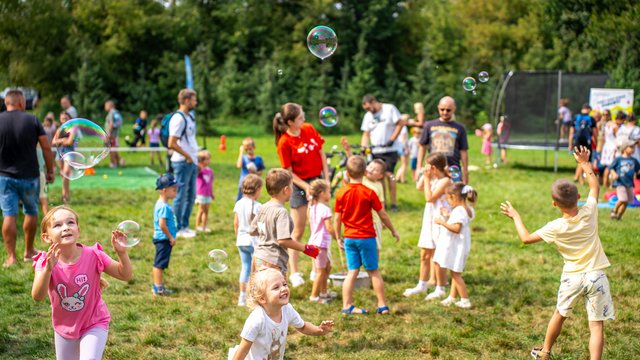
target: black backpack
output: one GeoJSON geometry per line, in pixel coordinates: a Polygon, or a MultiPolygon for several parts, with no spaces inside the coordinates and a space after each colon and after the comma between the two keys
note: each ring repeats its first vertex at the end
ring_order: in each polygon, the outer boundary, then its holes
{"type": "Polygon", "coordinates": [[[575,127],[574,139],[575,139],[577,143],[581,143],[583,144],[591,142],[592,134],[592,129],[593,123],[592,125],[593,118],[587,114],[579,114],[576,115],[574,127],[575,127]]]}

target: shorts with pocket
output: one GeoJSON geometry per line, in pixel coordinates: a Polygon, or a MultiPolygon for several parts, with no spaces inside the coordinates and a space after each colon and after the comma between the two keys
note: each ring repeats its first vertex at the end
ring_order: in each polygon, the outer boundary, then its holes
{"type": "Polygon", "coordinates": [[[608,279],[605,272],[601,270],[595,270],[590,272],[573,274],[562,274],[558,295],[556,308],[562,317],[568,317],[573,309],[580,297],[584,298],[589,321],[594,321],[613,320],[615,317],[608,279]]]}
{"type": "Polygon", "coordinates": [[[25,215],[38,216],[38,206],[40,187],[40,177],[22,179],[0,176],[0,206],[3,216],[18,216],[19,202],[21,201],[23,205],[23,212],[25,215]]]}
{"type": "Polygon", "coordinates": [[[156,249],[156,255],[154,261],[153,267],[161,269],[165,269],[168,268],[171,254],[172,250],[172,247],[169,240],[155,240],[154,238],[153,242],[156,249]]]}
{"type": "Polygon", "coordinates": [[[616,192],[618,199],[618,201],[622,202],[633,203],[634,201],[634,188],[632,187],[618,186],[616,188],[616,192]]]}

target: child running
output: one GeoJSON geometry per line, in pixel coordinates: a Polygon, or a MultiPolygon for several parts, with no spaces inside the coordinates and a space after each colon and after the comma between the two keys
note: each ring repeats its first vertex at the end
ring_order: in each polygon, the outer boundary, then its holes
{"type": "Polygon", "coordinates": [[[443,297],[445,293],[446,274],[441,269],[439,265],[433,261],[433,257],[440,235],[443,230],[442,226],[434,223],[434,221],[440,214],[443,208],[449,211],[450,207],[446,200],[445,189],[452,183],[447,171],[447,163],[446,156],[442,153],[433,153],[427,157],[427,165],[423,170],[423,176],[418,180],[417,187],[418,191],[423,189],[426,203],[423,217],[422,228],[418,243],[420,250],[420,268],[418,284],[414,288],[406,289],[403,295],[407,297],[417,294],[427,292],[429,281],[436,284],[435,292],[430,294],[430,299],[443,297]]]}
{"type": "Polygon", "coordinates": [[[280,271],[268,267],[253,274],[250,284],[248,306],[253,310],[245,322],[241,335],[241,344],[229,350],[229,359],[242,360],[283,359],[284,357],[288,327],[291,325],[303,334],[314,336],[326,335],[332,331],[335,322],[328,320],[322,321],[319,326],[304,321],[289,302],[290,291],[284,276],[280,271]]]}
{"type": "Polygon", "coordinates": [[[234,205],[234,229],[236,237],[236,245],[238,249],[241,261],[241,268],[239,280],[239,289],[240,291],[237,306],[246,306],[246,293],[252,265],[252,257],[257,239],[250,234],[250,225],[253,219],[257,214],[261,206],[258,200],[261,194],[262,186],[262,179],[258,176],[254,174],[249,174],[243,180],[242,187],[243,197],[234,205]]]}
{"type": "Polygon", "coordinates": [[[104,272],[113,277],[126,282],[132,277],[132,267],[126,248],[121,244],[126,241],[126,235],[118,230],[112,231],[111,244],[120,261],[115,261],[104,252],[97,242],[93,247],[77,243],[80,236],[79,217],[75,211],[65,206],[58,206],[51,209],[44,217],[41,224],[41,239],[51,245],[47,252],[41,252],[34,257],[35,276],[32,291],[33,300],[42,301],[48,293],[51,302],[56,354],[57,360],[94,359],[101,359],[106,345],[110,320],[110,314],[101,295],[101,281],[100,274],[104,272]]]}
{"type": "MultiPolygon", "coordinates": [[[[449,297],[442,301],[441,305],[448,306],[452,304],[461,308],[470,308],[471,304],[462,274],[471,248],[471,233],[470,224],[475,216],[474,208],[469,205],[477,201],[477,193],[471,186],[460,183],[453,183],[448,186],[446,190],[447,201],[452,209],[447,221],[441,217],[435,218],[434,223],[443,226],[446,230],[444,231],[434,254],[434,260],[441,268],[450,270],[452,281],[449,297]],[[460,301],[455,301],[458,295],[461,297],[460,301]]],[[[446,209],[443,213],[447,213],[446,209]]]]}
{"type": "Polygon", "coordinates": [[[266,178],[266,189],[271,199],[262,206],[250,226],[250,235],[259,236],[254,253],[254,271],[265,267],[276,268],[286,275],[289,256],[287,249],[300,251],[313,258],[317,257],[319,252],[318,248],[312,245],[304,245],[292,239],[291,234],[293,230],[293,221],[284,206],[290,199],[293,189],[292,174],[283,168],[274,168],[269,171],[266,178]]]}
{"type": "Polygon", "coordinates": [[[211,233],[211,229],[207,227],[209,208],[211,203],[215,198],[213,187],[214,185],[214,172],[209,166],[211,159],[211,154],[206,150],[200,150],[197,155],[198,163],[198,173],[196,179],[196,196],[195,203],[198,204],[198,208],[196,216],[196,231],[207,233],[211,233]]]}
{"type": "Polygon", "coordinates": [[[400,238],[391,221],[381,204],[376,193],[363,185],[362,181],[366,168],[366,162],[362,156],[351,156],[347,162],[347,173],[351,181],[340,189],[336,197],[334,227],[340,248],[345,250],[348,272],[344,282],[342,291],[343,299],[343,307],[342,311],[343,315],[358,314],[367,314],[366,309],[358,308],[353,304],[353,291],[360,267],[364,266],[371,280],[377,299],[377,313],[385,315],[391,312],[386,302],[383,278],[378,269],[378,254],[371,210],[377,211],[384,225],[391,231],[397,242],[400,238]],[[344,239],[339,237],[341,233],[341,227],[344,222],[344,239]]]}
{"type": "Polygon", "coordinates": [[[322,179],[316,179],[310,185],[309,195],[311,199],[310,205],[308,209],[308,215],[311,231],[311,235],[308,243],[315,246],[319,249],[319,254],[314,260],[316,275],[309,300],[313,302],[323,303],[328,303],[332,298],[330,294],[327,294],[327,283],[331,268],[330,251],[331,239],[335,236],[333,230],[331,223],[331,210],[329,207],[329,202],[331,198],[331,191],[327,182],[322,179]]]}
{"type": "Polygon", "coordinates": [[[551,348],[560,334],[564,322],[580,298],[584,298],[589,322],[590,338],[589,343],[590,359],[601,359],[604,345],[604,320],[614,320],[614,309],[607,276],[604,269],[610,266],[598,234],[598,210],[599,184],[590,163],[590,150],[583,146],[575,148],[574,157],[581,168],[587,175],[589,194],[585,205],[579,208],[577,204],[579,193],[576,185],[566,180],[557,180],[552,187],[552,204],[560,210],[562,217],[548,223],[533,233],[529,233],[517,210],[507,201],[500,206],[502,213],[513,219],[519,237],[525,245],[542,241],[555,245],[565,261],[557,297],[556,309],[548,325],[543,346],[532,349],[531,354],[535,359],[551,359],[551,348]]]}
{"type": "Polygon", "coordinates": [[[165,270],[169,265],[172,249],[176,245],[177,226],[176,219],[170,201],[176,197],[178,183],[172,174],[165,174],[156,179],[156,189],[159,193],[159,197],[154,207],[154,225],[153,242],[156,252],[152,273],[153,281],[152,291],[154,295],[163,296],[174,294],[174,290],[165,287],[163,274],[165,270]]]}

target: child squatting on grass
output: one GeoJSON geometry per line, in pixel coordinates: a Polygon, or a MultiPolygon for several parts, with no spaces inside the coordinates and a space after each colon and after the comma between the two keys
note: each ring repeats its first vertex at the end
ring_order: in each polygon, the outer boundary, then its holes
{"type": "Polygon", "coordinates": [[[507,201],[500,206],[502,213],[514,220],[515,227],[522,242],[528,244],[543,241],[554,244],[564,259],[564,267],[559,286],[556,309],[548,325],[543,346],[534,348],[530,354],[537,359],[550,359],[552,347],[560,333],[564,322],[580,297],[584,298],[588,316],[590,333],[589,348],[591,360],[601,359],[604,345],[603,321],[614,319],[614,309],[607,277],[604,269],[610,266],[602,246],[598,233],[598,209],[599,183],[589,161],[590,152],[584,145],[575,149],[574,156],[578,164],[587,176],[589,194],[585,205],[578,209],[577,203],[579,195],[576,185],[566,180],[557,180],[552,187],[552,204],[560,210],[562,217],[552,221],[531,234],[527,229],[515,208],[507,201]]]}
{"type": "Polygon", "coordinates": [[[132,278],[132,268],[126,247],[122,245],[126,240],[126,235],[115,229],[111,235],[111,244],[120,261],[115,261],[104,252],[97,242],[93,247],[77,243],[80,234],[79,217],[75,211],[65,206],[58,206],[51,209],[43,218],[41,225],[41,239],[51,245],[47,252],[40,252],[34,258],[35,275],[32,290],[32,298],[37,301],[43,300],[48,293],[51,302],[56,354],[57,360],[94,359],[101,359],[106,345],[110,320],[110,314],[101,296],[103,282],[99,275],[104,272],[120,280],[127,281],[132,278]]]}
{"type": "Polygon", "coordinates": [[[312,245],[304,245],[292,239],[292,235],[294,224],[284,205],[290,199],[293,189],[292,175],[289,171],[281,168],[273,168],[267,174],[265,183],[267,191],[272,198],[262,206],[250,225],[250,235],[259,237],[254,252],[254,270],[259,270],[264,267],[276,268],[286,275],[289,256],[287,249],[297,250],[313,258],[317,257],[319,252],[318,248],[312,245]]]}
{"type": "Polygon", "coordinates": [[[177,182],[173,175],[169,174],[163,174],[156,181],[156,189],[159,193],[159,197],[154,207],[154,231],[152,240],[156,250],[152,273],[153,281],[152,291],[154,295],[164,296],[173,294],[175,291],[165,287],[163,275],[165,269],[168,268],[172,250],[176,243],[177,227],[176,219],[170,202],[177,196],[177,182]]]}
{"type": "Polygon", "coordinates": [[[285,278],[281,272],[272,268],[265,268],[254,273],[250,282],[249,289],[248,304],[253,310],[245,322],[241,335],[241,344],[229,350],[229,359],[240,360],[284,359],[286,340],[289,324],[303,334],[315,336],[325,335],[332,331],[335,322],[328,320],[322,321],[319,326],[304,321],[289,302],[290,291],[285,278]]]}
{"type": "Polygon", "coordinates": [[[389,314],[390,310],[386,302],[383,278],[378,269],[378,254],[376,242],[376,236],[371,213],[372,209],[377,211],[384,225],[391,231],[397,242],[401,239],[374,191],[366,187],[361,183],[365,172],[366,162],[362,156],[351,156],[347,162],[347,173],[351,181],[340,189],[336,197],[335,208],[334,227],[340,248],[345,250],[348,272],[344,282],[342,291],[343,299],[343,307],[342,311],[343,315],[358,314],[367,314],[366,310],[356,307],[353,303],[353,291],[360,267],[363,266],[368,273],[377,299],[377,314],[389,314]],[[341,227],[344,222],[344,239],[339,237],[341,232],[341,227]]]}
{"type": "Polygon", "coordinates": [[[252,264],[252,256],[254,252],[254,248],[257,238],[250,234],[250,224],[259,211],[261,204],[256,200],[260,197],[262,188],[262,180],[258,175],[252,174],[248,174],[244,179],[242,183],[242,189],[243,197],[237,201],[234,207],[234,230],[236,237],[236,245],[238,249],[241,261],[241,269],[239,279],[239,289],[238,306],[245,306],[247,286],[251,272],[252,264]]]}

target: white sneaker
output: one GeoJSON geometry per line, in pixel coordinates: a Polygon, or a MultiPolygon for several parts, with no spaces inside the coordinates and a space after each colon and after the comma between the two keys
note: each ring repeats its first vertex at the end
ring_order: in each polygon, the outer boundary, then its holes
{"type": "Polygon", "coordinates": [[[471,304],[469,300],[467,299],[461,299],[460,301],[456,302],[455,301],[455,306],[462,308],[467,309],[471,307],[471,304]]]}
{"type": "Polygon", "coordinates": [[[404,290],[403,296],[408,297],[421,293],[427,292],[428,288],[427,287],[423,287],[417,286],[416,287],[404,290]]]}
{"type": "Polygon", "coordinates": [[[439,299],[445,296],[446,294],[444,291],[435,289],[432,293],[431,293],[426,296],[425,300],[427,300],[427,301],[439,299]]]}
{"type": "Polygon", "coordinates": [[[305,282],[301,273],[299,272],[295,272],[297,273],[292,273],[289,278],[290,280],[291,286],[295,288],[300,286],[304,284],[305,282]]]}
{"type": "Polygon", "coordinates": [[[453,298],[449,296],[450,297],[448,297],[442,301],[441,300],[441,305],[448,307],[455,302],[455,298],[453,298]]]}
{"type": "Polygon", "coordinates": [[[189,231],[189,229],[183,229],[179,231],[178,230],[176,237],[181,238],[193,238],[196,236],[195,232],[189,231]]]}
{"type": "Polygon", "coordinates": [[[311,271],[309,275],[309,278],[311,282],[315,281],[316,277],[316,273],[315,271],[311,271]]]}

